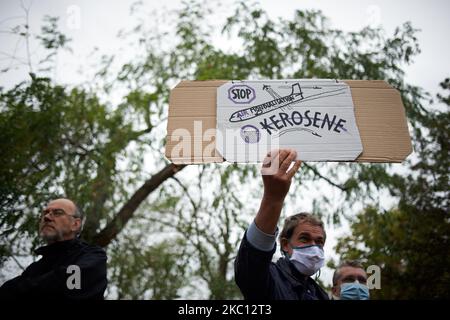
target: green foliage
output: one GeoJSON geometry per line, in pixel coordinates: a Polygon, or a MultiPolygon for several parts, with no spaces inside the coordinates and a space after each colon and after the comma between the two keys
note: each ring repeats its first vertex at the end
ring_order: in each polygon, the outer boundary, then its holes
{"type": "MultiPolygon", "coordinates": [[[[344,259],[364,259],[368,265],[375,264],[382,268],[382,290],[373,290],[373,297],[387,299],[429,299],[450,297],[450,238],[449,175],[450,177],[449,149],[450,115],[449,110],[450,102],[448,97],[438,95],[439,100],[446,105],[445,110],[431,112],[421,119],[423,125],[428,131],[428,135],[424,136],[420,142],[420,149],[416,150],[419,156],[412,166],[412,171],[404,177],[397,177],[397,183],[392,185],[391,193],[399,197],[398,206],[385,212],[380,212],[377,208],[369,207],[355,217],[351,227],[352,234],[340,239],[336,249],[344,259]]],[[[443,89],[450,90],[448,78],[441,85],[443,89]]]]}
{"type": "Polygon", "coordinates": [[[411,206],[401,209],[397,209],[381,212],[374,208],[368,208],[356,217],[351,227],[352,235],[340,239],[337,249],[343,259],[360,259],[367,265],[377,265],[381,267],[381,290],[371,290],[372,299],[441,299],[450,297],[450,292],[448,284],[450,280],[450,273],[448,267],[450,263],[450,245],[449,241],[450,227],[448,212],[438,209],[423,211],[411,206]]]}
{"type": "MultiPolygon", "coordinates": [[[[298,193],[298,183],[293,184],[289,205],[298,205],[303,201],[314,201],[314,210],[338,224],[344,212],[350,212],[355,204],[377,204],[379,191],[388,191],[406,205],[382,215],[374,215],[373,221],[384,216],[393,221],[406,212],[426,208],[425,212],[438,212],[443,203],[448,209],[448,174],[448,114],[432,113],[424,104],[426,94],[419,88],[404,84],[403,69],[419,51],[415,30],[407,22],[388,38],[381,29],[364,28],[358,32],[347,33],[329,28],[327,20],[320,11],[296,11],[291,19],[272,20],[259,5],[240,1],[223,25],[207,25],[218,11],[208,3],[193,0],[158,25],[158,14],[149,20],[148,13],[135,7],[134,12],[144,16],[132,18],[139,23],[121,37],[137,54],[117,67],[116,55],[101,57],[95,77],[81,87],[65,87],[42,75],[52,64],[57,51],[65,48],[70,41],[57,30],[57,19],[49,17],[38,38],[49,54],[39,65],[41,71],[13,88],[0,90],[0,236],[0,264],[10,257],[31,252],[25,244],[36,237],[36,212],[50,197],[65,196],[74,199],[86,213],[88,219],[82,236],[89,241],[127,205],[137,188],[166,163],[162,153],[170,89],[181,79],[327,78],[386,80],[400,90],[411,123],[414,144],[419,159],[406,174],[393,173],[389,165],[331,164],[307,164],[301,176],[302,187],[310,182],[326,182],[341,193],[338,200],[319,190],[311,200],[310,192],[298,193]],[[228,48],[218,48],[212,41],[219,27],[228,48]],[[160,31],[159,25],[167,25],[169,29],[160,31]],[[113,101],[112,94],[120,96],[113,101]]],[[[243,231],[255,214],[262,190],[257,166],[206,165],[187,169],[165,183],[148,197],[109,248],[110,293],[120,298],[177,298],[181,287],[197,287],[191,282],[200,279],[206,283],[209,299],[223,299],[241,297],[233,279],[233,260],[243,231]],[[161,243],[150,236],[159,232],[175,236],[161,243]],[[180,236],[184,240],[171,246],[180,236]]],[[[31,36],[27,29],[23,36],[31,36]]]]}
{"type": "Polygon", "coordinates": [[[241,298],[240,293],[233,279],[233,264],[235,253],[243,232],[247,225],[246,218],[254,215],[254,209],[244,205],[240,190],[236,185],[245,188],[246,184],[254,174],[253,170],[237,171],[235,165],[226,166],[213,165],[194,168],[167,182],[165,188],[161,189],[157,198],[151,205],[151,211],[161,213],[149,219],[154,223],[161,225],[161,232],[166,233],[176,232],[182,235],[188,235],[186,239],[189,249],[191,263],[197,266],[192,272],[191,276],[206,283],[209,290],[209,299],[222,299],[241,298]],[[190,184],[195,176],[194,182],[190,184]]]}
{"type": "Polygon", "coordinates": [[[36,39],[40,41],[43,48],[45,48],[48,53],[39,63],[39,71],[40,73],[51,71],[55,66],[55,59],[59,50],[64,49],[71,52],[72,51],[68,45],[71,40],[65,35],[59,31],[58,26],[58,17],[45,16],[44,19],[45,24],[42,26],[40,34],[36,36],[36,39]]]}
{"type": "Polygon", "coordinates": [[[117,299],[157,299],[161,300],[166,299],[175,299],[180,297],[178,290],[186,285],[186,276],[187,258],[183,249],[185,245],[181,239],[170,239],[157,244],[147,245],[138,239],[129,236],[119,243],[113,244],[109,251],[109,264],[116,267],[110,269],[110,273],[109,280],[116,285],[119,289],[117,293],[117,299]]]}
{"type": "MultiPolygon", "coordinates": [[[[126,119],[126,110],[123,106],[110,111],[107,106],[99,102],[96,96],[81,89],[75,88],[71,90],[58,85],[53,85],[50,79],[37,77],[32,74],[30,83],[24,82],[10,90],[0,92],[0,129],[2,133],[1,146],[1,169],[0,204],[2,208],[0,215],[1,226],[8,226],[2,230],[2,240],[9,242],[7,235],[17,232],[35,235],[37,211],[50,199],[59,196],[65,196],[75,200],[88,215],[83,236],[89,240],[97,231],[101,222],[112,216],[111,209],[126,198],[128,194],[122,187],[123,179],[119,174],[124,172],[117,167],[121,157],[127,156],[126,149],[130,142],[147,133],[147,130],[134,131],[132,122],[126,119]]],[[[131,164],[142,159],[136,158],[131,164]]]]}
{"type": "Polygon", "coordinates": [[[64,48],[70,41],[67,36],[61,33],[58,29],[58,22],[59,18],[48,16],[44,16],[44,21],[48,23],[41,28],[41,34],[37,36],[37,39],[41,40],[42,44],[45,49],[55,50],[60,48],[64,48]]]}

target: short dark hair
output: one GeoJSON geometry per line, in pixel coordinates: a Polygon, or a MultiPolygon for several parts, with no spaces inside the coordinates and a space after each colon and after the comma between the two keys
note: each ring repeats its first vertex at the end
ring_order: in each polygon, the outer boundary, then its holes
{"type": "Polygon", "coordinates": [[[345,260],[345,261],[339,264],[334,273],[333,276],[332,280],[333,286],[336,286],[338,281],[341,276],[340,270],[344,267],[349,267],[365,269],[364,268],[362,264],[359,260],[345,260]]]}
{"type": "Polygon", "coordinates": [[[317,217],[309,213],[303,212],[287,217],[284,222],[283,228],[279,236],[280,245],[282,239],[290,239],[295,229],[299,224],[304,223],[308,223],[314,226],[318,226],[322,228],[324,235],[324,239],[326,239],[326,234],[323,222],[317,217]]]}

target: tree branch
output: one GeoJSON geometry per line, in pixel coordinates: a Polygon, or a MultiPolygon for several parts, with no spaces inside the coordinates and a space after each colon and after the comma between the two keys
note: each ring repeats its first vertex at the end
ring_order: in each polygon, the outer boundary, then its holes
{"type": "Polygon", "coordinates": [[[19,267],[22,271],[25,270],[25,267],[21,264],[20,263],[13,254],[12,256],[11,254],[11,256],[14,261],[19,267]]]}
{"type": "Polygon", "coordinates": [[[348,188],[347,188],[332,181],[328,178],[319,173],[319,171],[313,167],[307,164],[308,163],[303,163],[304,167],[305,166],[312,171],[316,175],[320,178],[326,181],[333,186],[338,188],[343,191],[347,191],[348,188]]]}
{"type": "Polygon", "coordinates": [[[146,198],[149,194],[159,187],[163,182],[174,175],[179,171],[183,169],[186,165],[177,165],[170,163],[164,168],[149,179],[142,185],[124,205],[115,216],[111,222],[93,238],[93,242],[99,246],[106,247],[117,235],[125,226],[129,219],[131,218],[138,207],[146,198]]]}
{"type": "Polygon", "coordinates": [[[172,175],[171,179],[175,180],[178,184],[183,190],[188,198],[195,212],[199,211],[198,210],[198,207],[194,200],[190,194],[186,186],[177,178],[173,176],[172,175]]]}
{"type": "Polygon", "coordinates": [[[25,13],[25,19],[26,23],[25,26],[26,30],[25,37],[26,48],[27,58],[27,62],[29,69],[30,73],[33,73],[32,62],[31,64],[30,46],[30,42],[29,40],[30,36],[29,17],[29,13],[31,5],[31,2],[29,6],[30,7],[26,7],[23,2],[22,0],[21,2],[21,6],[25,13]]]}

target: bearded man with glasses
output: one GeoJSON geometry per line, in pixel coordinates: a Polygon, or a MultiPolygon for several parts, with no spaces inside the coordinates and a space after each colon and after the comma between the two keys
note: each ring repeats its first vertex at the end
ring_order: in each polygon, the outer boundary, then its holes
{"type": "Polygon", "coordinates": [[[28,266],[22,274],[4,283],[0,288],[0,299],[103,299],[103,295],[107,285],[106,268],[106,253],[102,248],[90,245],[80,240],[79,236],[82,230],[84,217],[81,211],[74,202],[68,199],[57,199],[49,202],[41,213],[39,221],[39,235],[48,245],[38,248],[35,252],[39,255],[43,255],[41,259],[28,266]]]}

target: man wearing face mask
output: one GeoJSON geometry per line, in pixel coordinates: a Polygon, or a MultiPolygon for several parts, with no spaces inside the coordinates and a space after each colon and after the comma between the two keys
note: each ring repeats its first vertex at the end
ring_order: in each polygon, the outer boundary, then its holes
{"type": "Polygon", "coordinates": [[[369,300],[370,298],[369,289],[366,284],[367,282],[367,274],[360,263],[354,260],[349,260],[340,264],[334,273],[333,278],[333,285],[332,289],[333,299],[338,300],[369,300]]]}
{"type": "Polygon", "coordinates": [[[271,261],[276,249],[277,225],[285,197],[288,193],[292,178],[301,166],[301,161],[297,161],[291,166],[297,155],[295,150],[285,149],[270,152],[265,159],[261,170],[264,184],[264,193],[258,213],[243,237],[235,263],[235,279],[245,299],[296,300],[329,300],[327,293],[311,278],[324,265],[324,256],[323,247],[326,237],[323,223],[312,215],[307,213],[299,213],[286,219],[279,238],[282,252],[284,256],[275,263],[271,261]]]}

